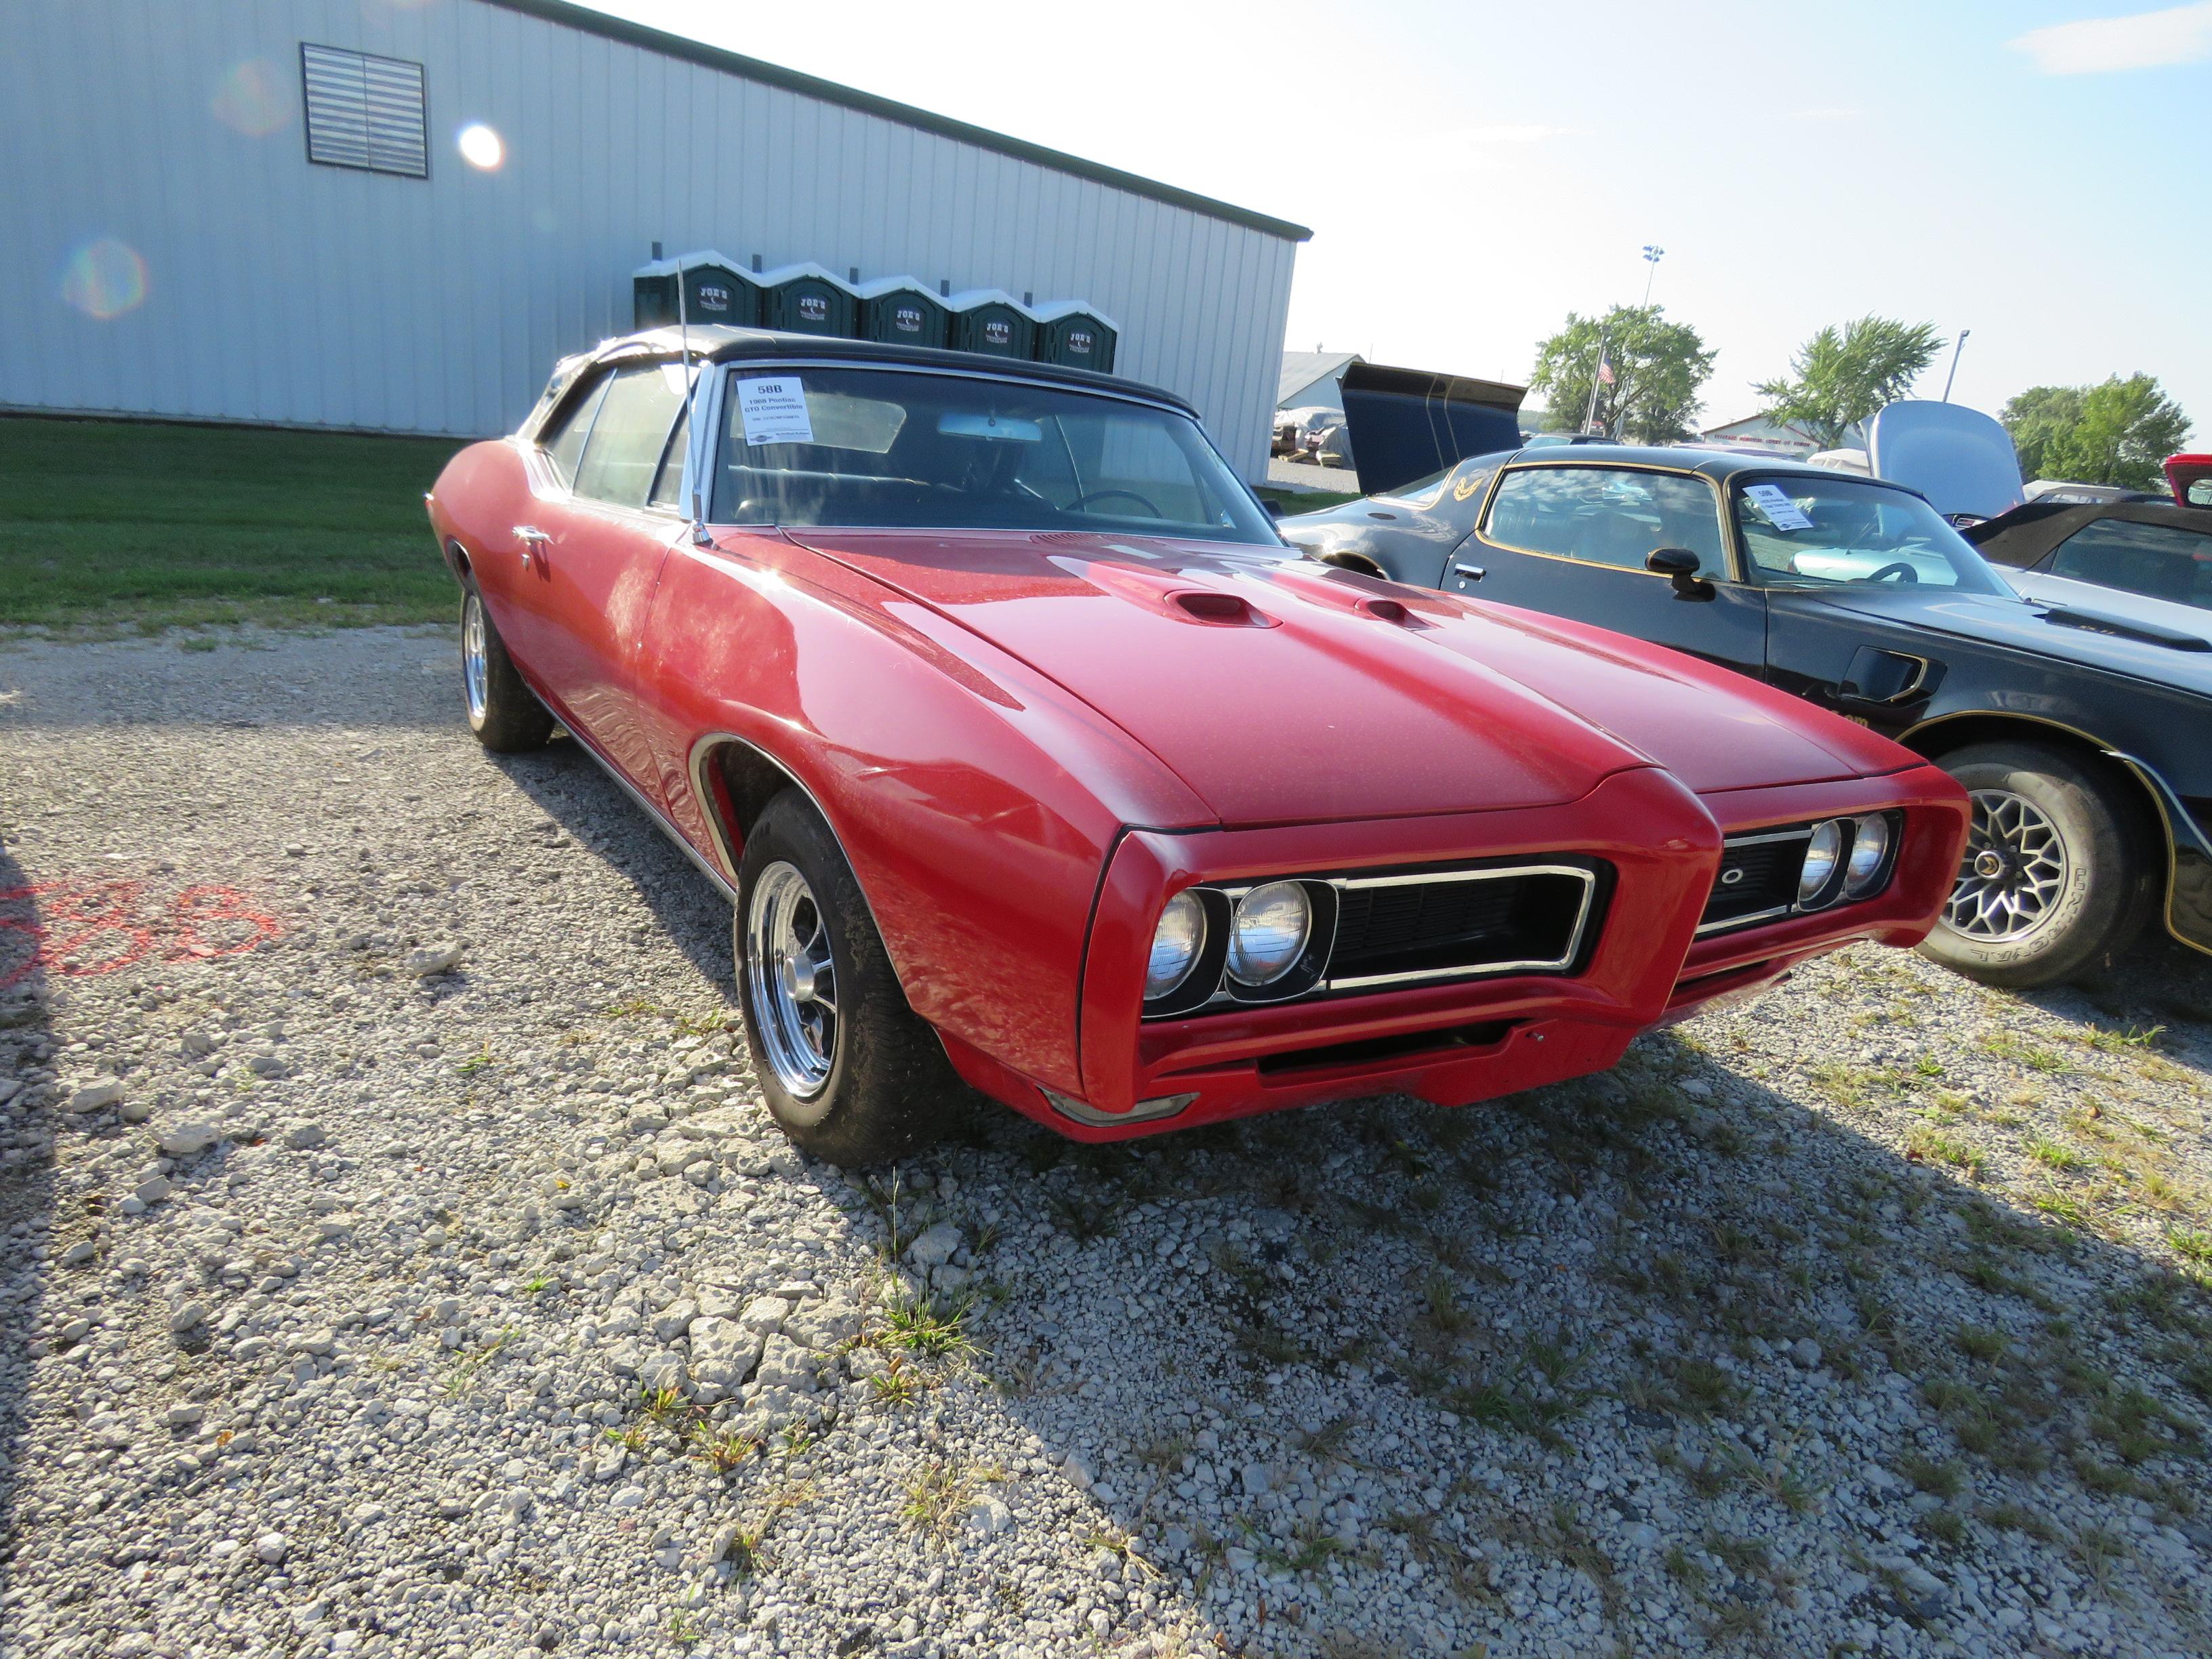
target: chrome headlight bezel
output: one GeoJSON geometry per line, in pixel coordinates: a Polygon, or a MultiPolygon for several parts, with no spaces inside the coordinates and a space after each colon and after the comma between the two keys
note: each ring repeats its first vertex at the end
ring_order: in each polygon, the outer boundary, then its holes
{"type": "Polygon", "coordinates": [[[1840,888],[1839,878],[1850,844],[1849,821],[1829,817],[1815,823],[1808,837],[1801,866],[1795,903],[1799,910],[1818,909],[1832,902],[1840,888]]]}
{"type": "Polygon", "coordinates": [[[1238,895],[1232,904],[1226,968],[1229,977],[1238,988],[1255,991],[1275,984],[1297,969],[1313,937],[1316,907],[1304,882],[1275,880],[1238,895]],[[1262,915],[1270,909],[1277,913],[1272,919],[1262,915]]]}
{"type": "Polygon", "coordinates": [[[1149,946],[1142,994],[1147,1004],[1168,998],[1186,983],[1206,953],[1209,928],[1206,905],[1198,893],[1187,890],[1171,896],[1163,906],[1149,946]]]}
{"type": "Polygon", "coordinates": [[[1889,875],[1898,836],[1887,813],[1872,813],[1858,818],[1844,861],[1844,897],[1853,902],[1870,896],[1885,886],[1889,875]]]}

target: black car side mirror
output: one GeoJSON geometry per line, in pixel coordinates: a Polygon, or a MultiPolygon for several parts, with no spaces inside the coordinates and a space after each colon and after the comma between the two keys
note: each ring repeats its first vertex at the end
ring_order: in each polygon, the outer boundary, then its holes
{"type": "Polygon", "coordinates": [[[1261,503],[1269,517],[1278,520],[1284,516],[1283,509],[1279,502],[1262,498],[1261,503]]]}
{"type": "Polygon", "coordinates": [[[1646,569],[1669,578],[1677,597],[1698,600],[1713,597],[1713,585],[1697,575],[1701,562],[1698,554],[1679,547],[1663,547],[1653,550],[1645,559],[1646,569]]]}

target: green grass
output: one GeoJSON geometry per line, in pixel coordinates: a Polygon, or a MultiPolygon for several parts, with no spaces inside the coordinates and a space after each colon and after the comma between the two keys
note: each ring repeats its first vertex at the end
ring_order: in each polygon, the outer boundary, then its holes
{"type": "Polygon", "coordinates": [[[410,623],[448,620],[457,599],[428,529],[422,497],[458,445],[454,441],[116,421],[21,417],[0,417],[0,624],[102,635],[248,623],[282,627],[410,623]]]}
{"type": "Polygon", "coordinates": [[[1279,487],[1261,485],[1254,489],[1262,501],[1273,503],[1287,516],[1318,511],[1361,499],[1357,490],[1343,493],[1296,491],[1279,487]]]}

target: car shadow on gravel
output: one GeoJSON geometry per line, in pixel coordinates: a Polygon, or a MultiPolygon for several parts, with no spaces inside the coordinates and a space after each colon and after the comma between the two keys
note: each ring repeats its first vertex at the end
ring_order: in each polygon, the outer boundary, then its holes
{"type": "Polygon", "coordinates": [[[42,1320],[53,1264],[70,1243],[58,1236],[52,1211],[52,1115],[62,1108],[49,1085],[33,1080],[29,1073],[50,1061],[52,1043],[46,975],[38,960],[37,908],[29,878],[5,846],[0,842],[0,1595],[10,1588],[20,1534],[18,1476],[29,1437],[31,1340],[42,1320]]]}
{"type": "MultiPolygon", "coordinates": [[[[541,750],[520,755],[487,756],[546,817],[548,823],[624,878],[664,935],[676,945],[697,972],[727,992],[734,981],[728,904],[720,895],[645,813],[572,738],[560,738],[541,750]]],[[[641,921],[635,931],[641,936],[649,931],[641,921]]]]}
{"type": "MultiPolygon", "coordinates": [[[[1401,1100],[1351,1103],[1101,1149],[1001,1121],[939,1161],[961,1194],[996,1191],[1032,1213],[966,1260],[975,1278],[951,1293],[982,1348],[969,1398],[1025,1425],[1103,1513],[1080,1547],[1131,1595],[1154,1586],[1192,1612],[1199,1644],[1249,1653],[1540,1651],[1545,1632],[1575,1646],[1821,1653],[1841,1643],[1914,1653],[1973,1635],[2023,1651],[2074,1642],[2085,1616],[2125,1620],[2114,1650],[2203,1652],[2212,1639],[2194,1558],[2212,1547],[2206,1467],[2212,1304],[2203,1282],[2142,1249],[2052,1223],[1765,1082],[1697,1029],[1643,1039],[1617,1073],[1456,1113],[1401,1100]]],[[[939,1207],[972,1238],[992,1233],[956,1199],[939,1207]]]]}

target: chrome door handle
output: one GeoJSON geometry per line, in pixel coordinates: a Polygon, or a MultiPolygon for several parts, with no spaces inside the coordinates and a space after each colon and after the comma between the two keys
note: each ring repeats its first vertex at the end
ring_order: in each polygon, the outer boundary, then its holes
{"type": "Polygon", "coordinates": [[[526,569],[531,565],[534,551],[541,559],[553,539],[550,533],[527,525],[514,526],[513,534],[522,544],[521,561],[526,569]]]}
{"type": "Polygon", "coordinates": [[[1454,568],[1455,574],[1469,581],[1480,581],[1486,574],[1486,568],[1464,562],[1455,562],[1454,568]]]}

